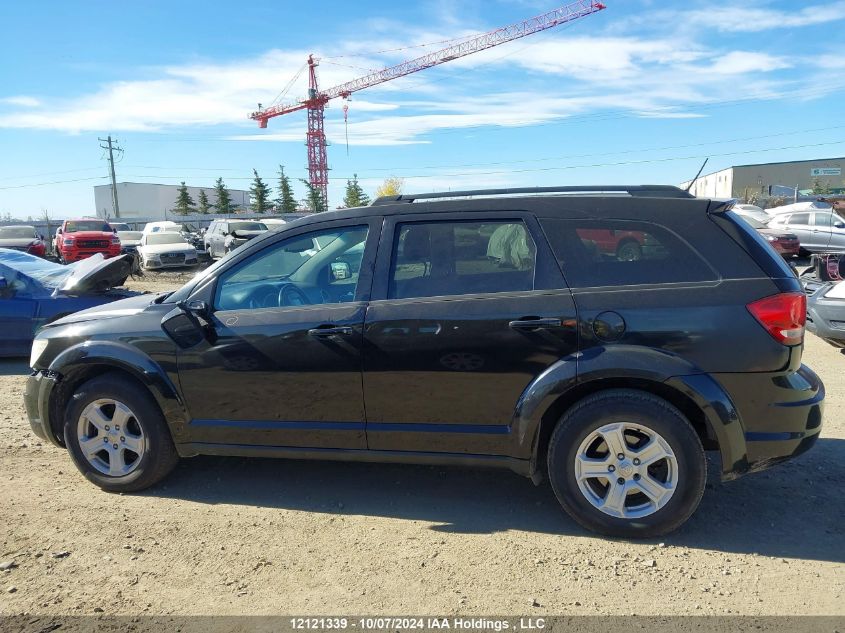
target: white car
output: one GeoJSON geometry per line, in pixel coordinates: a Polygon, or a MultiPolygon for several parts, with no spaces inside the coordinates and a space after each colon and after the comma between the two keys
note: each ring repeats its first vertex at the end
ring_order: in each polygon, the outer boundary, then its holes
{"type": "Polygon", "coordinates": [[[172,232],[179,233],[182,229],[182,225],[172,221],[158,221],[154,222],[150,222],[145,225],[143,229],[143,235],[160,232],[172,232]]]}
{"type": "Polygon", "coordinates": [[[141,260],[141,264],[144,269],[157,269],[173,267],[195,266],[199,263],[196,249],[185,241],[179,232],[162,231],[148,234],[142,236],[138,249],[141,260]]]}
{"type": "Polygon", "coordinates": [[[772,216],[776,216],[791,213],[807,211],[805,212],[822,211],[832,211],[832,206],[826,202],[820,201],[809,201],[805,202],[800,202],[773,208],[765,210],[772,216]]]}

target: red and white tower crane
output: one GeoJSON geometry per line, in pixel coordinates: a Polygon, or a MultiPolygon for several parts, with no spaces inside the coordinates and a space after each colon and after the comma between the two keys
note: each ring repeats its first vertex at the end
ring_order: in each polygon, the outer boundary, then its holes
{"type": "Polygon", "coordinates": [[[577,0],[547,13],[497,29],[436,51],[369,74],[326,90],[319,90],[316,71],[319,61],[311,54],[308,59],[309,84],[308,97],[292,104],[280,104],[253,112],[249,117],[259,122],[259,128],[266,128],[269,119],[307,108],[308,121],[307,138],[309,181],[321,193],[325,209],[327,201],[328,169],[324,123],[324,108],[329,101],[339,97],[348,98],[352,93],[435,66],[585,17],[604,9],[605,4],[592,0],[577,0]]]}

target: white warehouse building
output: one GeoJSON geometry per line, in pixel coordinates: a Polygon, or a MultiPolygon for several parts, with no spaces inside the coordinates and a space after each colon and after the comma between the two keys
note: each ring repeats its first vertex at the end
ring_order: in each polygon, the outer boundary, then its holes
{"type": "MultiPolygon", "coordinates": [[[[119,213],[121,219],[141,218],[150,221],[173,219],[179,189],[180,185],[171,185],[144,183],[118,182],[117,186],[119,213]]],[[[97,217],[114,219],[117,215],[114,209],[111,185],[94,186],[95,205],[97,217]]],[[[249,192],[244,190],[227,189],[231,198],[231,202],[237,211],[249,210],[250,198],[249,192]]],[[[188,186],[187,189],[195,205],[198,204],[200,192],[204,190],[211,206],[218,201],[213,187],[198,187],[188,186]]],[[[216,209],[212,209],[210,213],[215,213],[216,209]]]]}

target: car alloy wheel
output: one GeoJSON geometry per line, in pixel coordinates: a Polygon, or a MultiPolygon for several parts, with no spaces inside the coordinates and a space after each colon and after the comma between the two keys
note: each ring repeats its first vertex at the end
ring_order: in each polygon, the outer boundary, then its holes
{"type": "Polygon", "coordinates": [[[146,437],[136,415],[124,404],[116,400],[105,398],[90,403],[80,414],[77,425],[77,436],[80,449],[87,462],[100,473],[113,477],[122,477],[131,473],[138,467],[147,448],[146,437]]]}
{"type": "Polygon", "coordinates": [[[666,440],[656,432],[641,424],[614,423],[600,427],[588,435],[578,447],[575,457],[575,475],[579,489],[587,501],[604,514],[622,519],[638,519],[651,515],[665,506],[674,494],[678,486],[679,474],[678,462],[672,449],[666,440]]]}

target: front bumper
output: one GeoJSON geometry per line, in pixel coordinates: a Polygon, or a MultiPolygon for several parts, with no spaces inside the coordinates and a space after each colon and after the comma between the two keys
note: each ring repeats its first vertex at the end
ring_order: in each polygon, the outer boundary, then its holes
{"type": "Polygon", "coordinates": [[[52,427],[49,408],[50,396],[57,383],[55,377],[45,372],[35,371],[27,378],[24,394],[24,402],[27,415],[32,430],[35,435],[58,446],[63,446],[63,438],[57,436],[52,427]]]}
{"type": "Polygon", "coordinates": [[[101,250],[83,250],[63,251],[61,252],[63,260],[69,263],[85,259],[97,254],[100,253],[107,259],[121,255],[120,249],[116,250],[103,251],[101,250]]]}
{"type": "Polygon", "coordinates": [[[718,374],[714,376],[725,388],[736,406],[743,428],[745,444],[746,462],[737,474],[762,470],[809,450],[818,438],[822,427],[825,393],[824,383],[807,365],[801,365],[797,371],[768,373],[718,374]]]}
{"type": "Polygon", "coordinates": [[[807,314],[807,329],[817,336],[834,345],[845,348],[845,302],[841,299],[828,299],[823,296],[831,284],[824,284],[815,294],[808,297],[807,314]]]}
{"type": "Polygon", "coordinates": [[[198,259],[196,256],[191,258],[187,258],[183,261],[178,261],[174,262],[148,259],[144,261],[144,268],[149,269],[178,268],[192,267],[198,265],[198,259]]]}

